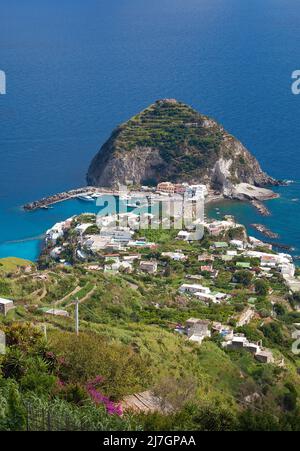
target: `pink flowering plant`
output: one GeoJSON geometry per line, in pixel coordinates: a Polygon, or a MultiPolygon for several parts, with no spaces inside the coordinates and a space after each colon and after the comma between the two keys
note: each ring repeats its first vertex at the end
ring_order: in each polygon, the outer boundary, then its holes
{"type": "Polygon", "coordinates": [[[120,403],[116,403],[112,401],[106,396],[102,394],[99,390],[99,385],[104,382],[104,378],[98,375],[96,378],[88,382],[86,386],[87,391],[92,399],[97,406],[101,404],[105,406],[106,410],[109,415],[116,415],[120,417],[124,414],[120,403]]]}

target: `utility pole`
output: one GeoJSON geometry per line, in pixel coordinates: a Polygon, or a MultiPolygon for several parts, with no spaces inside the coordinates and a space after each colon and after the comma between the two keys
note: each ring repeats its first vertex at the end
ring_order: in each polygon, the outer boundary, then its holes
{"type": "Polygon", "coordinates": [[[77,298],[75,301],[75,330],[77,337],[79,334],[79,302],[77,298]]]}
{"type": "Polygon", "coordinates": [[[45,340],[47,341],[47,325],[45,324],[43,324],[43,328],[45,340]]]}

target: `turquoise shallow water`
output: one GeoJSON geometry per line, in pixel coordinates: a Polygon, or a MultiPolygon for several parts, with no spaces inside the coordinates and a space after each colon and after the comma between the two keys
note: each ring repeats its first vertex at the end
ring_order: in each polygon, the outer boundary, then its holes
{"type": "Polygon", "coordinates": [[[41,248],[44,232],[58,222],[75,215],[85,212],[97,213],[102,209],[96,206],[96,203],[85,202],[75,199],[54,205],[52,210],[40,210],[32,212],[24,212],[21,208],[17,209],[11,213],[16,221],[15,227],[18,229],[15,234],[16,238],[0,242],[0,257],[13,256],[32,260],[36,260],[39,254],[41,248]],[[23,233],[17,224],[24,228],[23,233]]]}
{"type": "Polygon", "coordinates": [[[299,190],[298,182],[294,184],[284,187],[274,189],[280,194],[280,198],[269,201],[265,203],[271,213],[271,217],[262,217],[251,204],[234,201],[226,201],[211,204],[207,210],[207,214],[211,217],[218,219],[225,214],[231,214],[235,216],[238,221],[246,226],[249,234],[263,240],[268,241],[268,239],[251,227],[251,224],[256,223],[263,224],[274,232],[279,233],[279,238],[275,240],[270,240],[269,241],[289,246],[293,248],[289,253],[300,256],[299,237],[299,222],[298,217],[300,205],[299,190]],[[293,215],[294,210],[294,218],[289,215],[293,215]]]}
{"type": "MultiPolygon", "coordinates": [[[[215,118],[242,141],[257,157],[265,170],[275,177],[299,181],[300,155],[299,149],[300,137],[299,115],[300,97],[291,95],[291,73],[300,67],[300,0],[155,0],[149,1],[131,0],[26,0],[11,0],[0,4],[0,68],[7,74],[7,95],[0,97],[0,257],[14,255],[35,260],[39,250],[39,236],[54,223],[92,207],[75,200],[56,205],[53,210],[27,213],[19,209],[23,203],[83,185],[90,160],[115,127],[159,98],[174,97],[215,118]]],[[[269,218],[256,218],[256,213],[249,205],[230,203],[221,209],[233,211],[241,222],[264,222],[281,235],[280,241],[293,245],[300,255],[300,237],[298,231],[300,219],[300,204],[291,200],[300,197],[299,183],[280,189],[283,198],[269,203],[273,216],[269,218]]]]}

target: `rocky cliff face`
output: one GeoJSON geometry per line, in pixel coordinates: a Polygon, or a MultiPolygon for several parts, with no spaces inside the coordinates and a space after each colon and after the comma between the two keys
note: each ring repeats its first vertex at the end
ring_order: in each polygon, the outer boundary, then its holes
{"type": "Polygon", "coordinates": [[[136,116],[117,128],[93,160],[88,171],[87,180],[89,185],[108,187],[116,187],[120,184],[132,184],[137,185],[150,184],[154,185],[162,181],[204,183],[220,191],[229,196],[234,192],[235,186],[241,183],[246,183],[257,186],[274,185],[279,183],[263,172],[258,162],[238,140],[226,132],[223,127],[213,120],[200,114],[186,105],[171,99],[158,101],[136,116]]]}

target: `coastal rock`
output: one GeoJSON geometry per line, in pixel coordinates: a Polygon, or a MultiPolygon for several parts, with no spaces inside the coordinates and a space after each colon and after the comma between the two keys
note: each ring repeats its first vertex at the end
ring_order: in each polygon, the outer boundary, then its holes
{"type": "MultiPolygon", "coordinates": [[[[117,187],[121,185],[153,185],[166,180],[177,182],[202,183],[207,184],[210,188],[218,190],[228,197],[247,198],[251,190],[242,184],[254,185],[258,187],[280,184],[262,171],[258,162],[242,144],[214,120],[199,113],[190,107],[173,99],[166,99],[158,101],[116,129],[93,160],[88,171],[87,180],[89,185],[98,186],[117,187]]],[[[257,190],[255,199],[269,198],[270,194],[265,193],[261,198],[257,190]]]]}
{"type": "Polygon", "coordinates": [[[241,183],[232,186],[224,193],[229,197],[234,199],[241,200],[255,200],[262,201],[276,198],[279,196],[271,190],[266,188],[254,186],[248,183],[241,183]]]}

